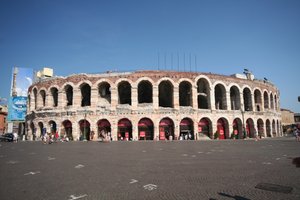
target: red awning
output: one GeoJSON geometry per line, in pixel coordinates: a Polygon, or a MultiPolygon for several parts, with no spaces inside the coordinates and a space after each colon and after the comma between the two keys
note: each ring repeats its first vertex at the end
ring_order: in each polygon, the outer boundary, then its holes
{"type": "Polygon", "coordinates": [[[191,121],[187,119],[183,119],[182,121],[181,119],[180,126],[188,126],[192,125],[191,121]]]}
{"type": "Polygon", "coordinates": [[[167,118],[165,119],[163,119],[161,120],[159,125],[162,126],[169,126],[173,125],[173,121],[167,118]]]}
{"type": "Polygon", "coordinates": [[[151,120],[149,119],[143,119],[139,121],[138,126],[147,126],[145,127],[153,126],[153,124],[151,120]]]}
{"type": "Polygon", "coordinates": [[[98,123],[98,127],[110,127],[111,125],[108,120],[104,119],[105,120],[100,120],[98,123]]]}
{"type": "Polygon", "coordinates": [[[118,126],[119,127],[131,127],[132,126],[131,122],[127,119],[123,119],[119,121],[118,126]]]}

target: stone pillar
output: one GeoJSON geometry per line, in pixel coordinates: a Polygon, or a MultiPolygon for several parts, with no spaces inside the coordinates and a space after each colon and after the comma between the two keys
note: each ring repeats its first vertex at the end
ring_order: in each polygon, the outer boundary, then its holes
{"type": "Polygon", "coordinates": [[[117,88],[115,87],[111,87],[111,109],[114,110],[115,110],[118,104],[118,95],[117,88]]]}
{"type": "Polygon", "coordinates": [[[153,88],[153,106],[154,110],[157,110],[159,107],[159,90],[157,85],[154,85],[153,88]]]}
{"type": "Polygon", "coordinates": [[[132,109],[135,110],[137,109],[138,101],[138,90],[136,86],[132,86],[131,91],[131,99],[132,109]]]}
{"type": "Polygon", "coordinates": [[[193,121],[194,135],[194,139],[196,140],[200,140],[198,132],[198,123],[197,118],[193,118],[195,119],[197,119],[193,121]]]}
{"type": "Polygon", "coordinates": [[[216,110],[215,103],[215,99],[214,88],[210,88],[210,92],[209,90],[210,94],[210,102],[211,110],[216,110]]]}
{"type": "Polygon", "coordinates": [[[251,93],[251,99],[252,107],[252,111],[256,111],[256,107],[255,103],[254,94],[251,93]]]}
{"type": "Polygon", "coordinates": [[[82,99],[81,94],[81,90],[78,88],[73,88],[73,106],[76,108],[80,108],[81,106],[81,97],[82,99]]]}
{"type": "Polygon", "coordinates": [[[111,133],[112,139],[113,141],[117,141],[118,139],[117,138],[118,126],[117,121],[113,120],[111,122],[111,133]]]}
{"type": "Polygon", "coordinates": [[[79,125],[76,120],[71,120],[73,121],[72,124],[72,132],[73,140],[75,141],[79,141],[80,135],[80,129],[79,125]]]}
{"type": "Polygon", "coordinates": [[[175,138],[179,139],[180,131],[180,122],[178,118],[176,118],[174,122],[174,136],[173,140],[175,140],[175,138]]]}
{"type": "Polygon", "coordinates": [[[230,91],[226,91],[226,101],[227,107],[226,105],[227,109],[225,110],[231,110],[231,104],[230,91]]]}
{"type": "Polygon", "coordinates": [[[240,92],[240,104],[241,110],[245,111],[244,101],[243,92],[240,92]]]}
{"type": "Polygon", "coordinates": [[[138,123],[136,121],[132,121],[132,138],[134,141],[138,141],[139,136],[138,135],[138,123]]]}
{"type": "Polygon", "coordinates": [[[159,121],[155,122],[157,121],[152,122],[154,123],[154,139],[153,137],[154,141],[158,141],[159,139],[159,121]]]}
{"type": "Polygon", "coordinates": [[[192,87],[192,105],[193,109],[198,109],[198,101],[197,97],[198,97],[197,87],[195,86],[196,87],[192,87]]]}
{"type": "Polygon", "coordinates": [[[173,105],[175,109],[179,110],[179,88],[177,84],[175,87],[174,85],[173,94],[173,105]]]}

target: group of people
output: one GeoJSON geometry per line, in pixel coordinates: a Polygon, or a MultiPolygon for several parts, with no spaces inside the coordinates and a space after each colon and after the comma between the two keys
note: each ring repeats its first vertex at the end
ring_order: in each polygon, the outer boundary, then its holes
{"type": "Polygon", "coordinates": [[[68,142],[69,140],[69,139],[66,135],[65,133],[64,135],[60,137],[58,133],[58,131],[55,131],[57,132],[50,134],[52,133],[44,133],[41,137],[42,140],[44,144],[52,144],[53,142],[57,142],[59,141],[64,142],[68,142]]]}

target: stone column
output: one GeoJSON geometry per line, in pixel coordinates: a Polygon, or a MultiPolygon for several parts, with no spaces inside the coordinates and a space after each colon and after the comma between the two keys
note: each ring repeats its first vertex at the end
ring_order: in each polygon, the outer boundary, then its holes
{"type": "Polygon", "coordinates": [[[157,85],[154,85],[153,88],[153,106],[154,110],[157,110],[159,107],[159,90],[157,85]]]}
{"type": "Polygon", "coordinates": [[[193,118],[196,120],[193,121],[194,133],[194,139],[196,140],[200,140],[198,132],[198,123],[197,118],[193,118]]]}
{"type": "Polygon", "coordinates": [[[196,85],[194,88],[192,85],[192,105],[193,109],[198,109],[198,98],[197,100],[198,94],[196,85]]]}
{"type": "Polygon", "coordinates": [[[240,92],[240,106],[243,111],[245,111],[244,101],[243,92],[240,92]]]}
{"type": "Polygon", "coordinates": [[[134,141],[138,141],[138,124],[134,119],[132,122],[132,138],[134,141]]]}
{"type": "Polygon", "coordinates": [[[111,133],[112,139],[113,141],[117,141],[117,137],[118,127],[117,121],[113,120],[111,122],[111,133]]]}
{"type": "Polygon", "coordinates": [[[251,93],[251,99],[252,107],[252,111],[256,111],[256,107],[255,103],[254,94],[251,93]]]}
{"type": "Polygon", "coordinates": [[[82,99],[81,94],[81,90],[78,88],[73,88],[73,107],[78,108],[82,107],[81,106],[81,97],[82,99]]]}
{"type": "Polygon", "coordinates": [[[179,88],[176,84],[176,86],[174,86],[173,93],[173,105],[175,109],[179,110],[179,88]]]}
{"type": "Polygon", "coordinates": [[[216,110],[215,103],[215,99],[214,88],[210,88],[210,92],[209,90],[210,94],[210,102],[211,110],[216,110]]]}
{"type": "Polygon", "coordinates": [[[138,101],[138,93],[137,89],[138,90],[136,86],[132,86],[131,91],[131,99],[132,109],[135,110],[137,109],[138,101]]]}
{"type": "Polygon", "coordinates": [[[114,110],[115,110],[118,104],[118,95],[117,88],[115,87],[111,87],[111,109],[114,110]]]}
{"type": "Polygon", "coordinates": [[[227,107],[226,105],[227,109],[225,110],[231,110],[231,104],[230,91],[226,91],[226,101],[227,107]]]}
{"type": "Polygon", "coordinates": [[[90,100],[91,104],[90,106],[92,106],[90,107],[96,109],[97,107],[98,93],[98,92],[97,88],[91,88],[91,102],[90,100]]]}

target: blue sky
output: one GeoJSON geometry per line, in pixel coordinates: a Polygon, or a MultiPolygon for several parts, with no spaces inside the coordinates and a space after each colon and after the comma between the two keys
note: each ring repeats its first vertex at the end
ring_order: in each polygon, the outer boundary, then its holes
{"type": "Polygon", "coordinates": [[[53,68],[56,75],[69,75],[75,73],[95,73],[110,70],[117,70],[121,71],[147,69],[157,69],[159,53],[161,69],[177,69],[177,55],[179,55],[180,70],[184,69],[183,58],[185,53],[186,70],[189,70],[189,55],[192,54],[192,68],[195,69],[194,57],[197,56],[197,70],[201,72],[209,72],[229,75],[235,73],[242,73],[244,68],[250,69],[258,79],[266,77],[281,90],[281,107],[289,109],[295,112],[300,112],[300,103],[296,101],[300,93],[299,87],[300,61],[300,1],[296,0],[194,0],[135,0],[106,1],[78,0],[0,0],[0,78],[2,86],[0,90],[0,97],[9,97],[12,66],[27,67],[37,70],[47,66],[53,68]],[[172,54],[174,67],[171,67],[172,59],[172,54]]]}

